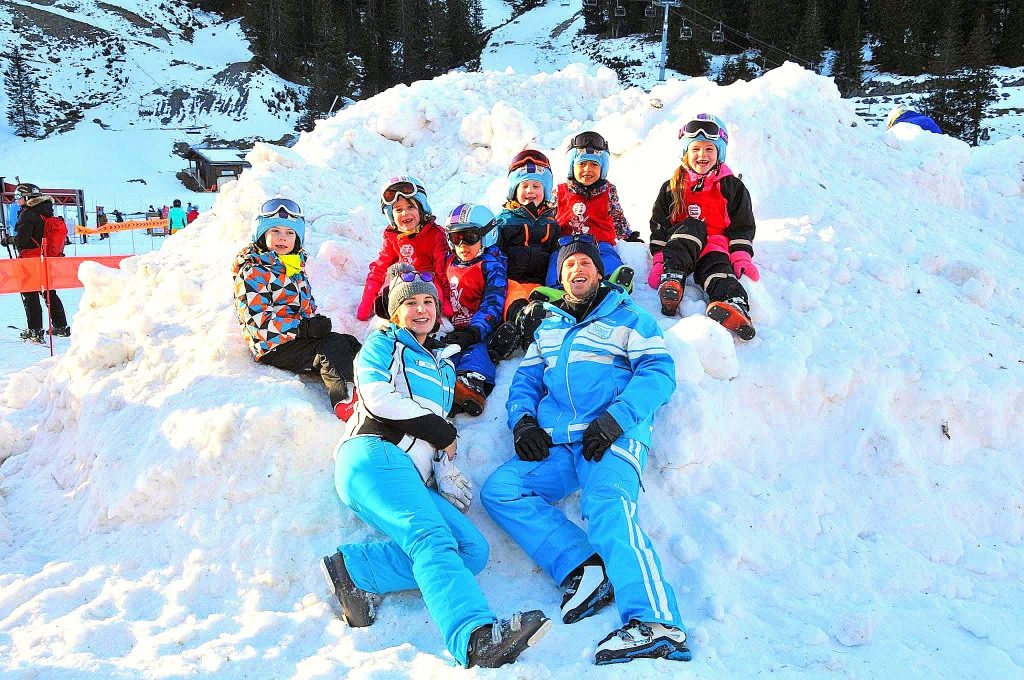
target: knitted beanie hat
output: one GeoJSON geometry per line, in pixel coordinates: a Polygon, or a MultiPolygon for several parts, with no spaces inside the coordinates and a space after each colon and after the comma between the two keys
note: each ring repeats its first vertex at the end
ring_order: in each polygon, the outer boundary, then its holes
{"type": "Polygon", "coordinates": [[[412,271],[399,272],[391,281],[388,302],[388,314],[389,318],[393,317],[402,303],[410,297],[421,294],[429,295],[434,298],[438,314],[440,314],[440,302],[437,289],[432,281],[424,281],[419,273],[412,271]],[[412,281],[407,281],[402,277],[411,277],[412,281]]]}
{"type": "Polygon", "coordinates": [[[604,277],[604,270],[599,248],[595,240],[591,237],[585,239],[577,238],[573,240],[559,249],[557,259],[557,272],[559,283],[561,282],[563,264],[567,258],[574,254],[581,253],[590,257],[600,275],[604,277]]]}

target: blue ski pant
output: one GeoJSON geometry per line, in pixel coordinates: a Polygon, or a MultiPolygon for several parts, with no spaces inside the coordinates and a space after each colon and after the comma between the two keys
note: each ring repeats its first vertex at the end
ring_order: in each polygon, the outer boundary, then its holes
{"type": "MultiPolygon", "coordinates": [[[[607,280],[617,268],[623,265],[621,258],[618,253],[613,244],[605,242],[598,242],[604,273],[605,280],[607,280]]],[[[560,286],[559,273],[557,267],[558,249],[550,257],[547,275],[545,285],[550,286],[560,286]]]]}
{"type": "Polygon", "coordinates": [[[493,387],[495,383],[496,368],[487,351],[487,345],[484,341],[469,346],[466,350],[461,351],[452,358],[458,374],[473,372],[483,375],[487,384],[493,387]]]}
{"type": "Polygon", "coordinates": [[[474,577],[486,564],[490,548],[479,530],[448,501],[425,485],[410,457],[396,446],[375,436],[361,436],[343,440],[336,449],[335,485],[341,501],[366,523],[388,536],[389,541],[348,544],[339,547],[353,581],[360,589],[379,594],[419,588],[427,608],[442,634],[446,647],[462,665],[466,665],[470,635],[476,628],[496,621],[474,577]]]}
{"type": "MultiPolygon", "coordinates": [[[[500,466],[486,481],[481,492],[481,501],[495,522],[504,528],[529,556],[559,584],[577,567],[596,552],[604,561],[607,574],[615,590],[615,599],[623,624],[634,618],[644,622],[657,622],[683,628],[673,589],[664,579],[661,562],[649,538],[637,522],[637,503],[640,481],[636,464],[610,450],[598,463],[583,459],[580,443],[553,446],[547,459],[536,463],[513,459],[500,466]],[[580,504],[589,529],[585,532],[552,504],[582,489],[580,504]]],[[[616,444],[627,442],[627,449],[633,452],[644,445],[621,438],[616,444]]],[[[645,462],[646,454],[643,450],[641,462],[645,462]]]]}

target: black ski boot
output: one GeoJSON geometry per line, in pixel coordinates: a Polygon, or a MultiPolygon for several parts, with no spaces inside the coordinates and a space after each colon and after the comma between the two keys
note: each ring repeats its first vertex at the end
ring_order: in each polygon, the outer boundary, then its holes
{"type": "Polygon", "coordinates": [[[27,329],[20,332],[20,339],[39,344],[45,344],[43,339],[44,331],[41,329],[27,329]]]}
{"type": "Polygon", "coordinates": [[[615,596],[612,585],[605,572],[603,561],[595,555],[571,573],[568,582],[561,606],[562,621],[566,624],[571,624],[590,616],[612,602],[615,596]]]}
{"type": "Polygon", "coordinates": [[[491,358],[495,363],[509,358],[513,353],[519,349],[522,343],[522,334],[517,323],[513,321],[506,321],[497,327],[491,337],[488,343],[488,352],[491,358]]]}
{"type": "Polygon", "coordinates": [[[689,661],[693,657],[686,644],[686,634],[680,628],[660,623],[645,623],[632,619],[628,624],[612,632],[598,644],[595,656],[595,665],[601,665],[627,662],[640,658],[661,658],[678,661],[689,661]]]}
{"type": "Polygon", "coordinates": [[[68,326],[61,326],[53,328],[52,335],[62,337],[71,337],[71,328],[68,326]]]}
{"type": "Polygon", "coordinates": [[[341,606],[344,620],[352,627],[367,627],[375,622],[377,607],[383,599],[380,595],[359,589],[352,580],[347,570],[342,553],[339,551],[334,554],[323,558],[321,566],[330,588],[337,598],[341,606]]]}
{"type": "Polygon", "coordinates": [[[471,634],[467,656],[469,667],[495,668],[512,663],[529,647],[534,645],[547,633],[551,626],[550,620],[538,609],[514,614],[510,620],[502,620],[475,629],[471,634]]]}

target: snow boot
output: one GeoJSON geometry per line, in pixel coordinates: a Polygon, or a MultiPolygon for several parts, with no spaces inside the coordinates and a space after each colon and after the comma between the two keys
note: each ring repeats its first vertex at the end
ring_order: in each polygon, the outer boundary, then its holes
{"type": "Polygon", "coordinates": [[[530,292],[529,300],[532,302],[556,302],[562,299],[566,293],[563,290],[546,286],[539,286],[530,292]]]}
{"type": "Polygon", "coordinates": [[[502,620],[475,629],[471,634],[467,656],[469,667],[495,668],[512,663],[529,647],[534,645],[547,633],[551,626],[550,620],[539,609],[515,614],[508,620],[502,620]]]}
{"type": "Polygon", "coordinates": [[[479,416],[483,410],[486,402],[485,379],[480,373],[471,372],[457,376],[455,388],[454,403],[456,408],[467,415],[474,417],[479,416]]]}
{"type": "Polygon", "coordinates": [[[609,281],[623,287],[629,295],[633,293],[633,281],[635,273],[633,269],[626,265],[622,265],[616,268],[609,278],[609,281]]]}
{"type": "Polygon", "coordinates": [[[515,351],[519,349],[522,343],[522,334],[518,325],[515,321],[507,321],[497,327],[491,337],[488,343],[488,352],[491,358],[495,363],[509,358],[515,351]]]}
{"type": "Polygon", "coordinates": [[[755,330],[750,320],[748,303],[740,297],[735,297],[724,301],[713,302],[708,305],[706,312],[707,316],[722,325],[743,340],[748,341],[755,337],[755,330]]]}
{"type": "Polygon", "coordinates": [[[43,337],[44,333],[42,329],[27,329],[20,332],[20,339],[40,344],[45,344],[43,337]]]}
{"type": "Polygon", "coordinates": [[[686,276],[679,274],[668,273],[663,275],[658,288],[658,294],[661,304],[661,314],[671,317],[676,315],[678,308],[683,297],[686,276]]]}
{"type": "Polygon", "coordinates": [[[71,328],[68,326],[60,326],[52,329],[52,335],[62,337],[71,337],[71,328]]]}
{"type": "Polygon", "coordinates": [[[605,572],[603,562],[595,555],[595,559],[589,560],[572,572],[561,605],[562,623],[571,624],[590,616],[609,604],[615,598],[612,585],[605,572]]]}
{"type": "Polygon", "coordinates": [[[383,599],[380,595],[359,589],[352,580],[347,570],[342,552],[338,551],[334,554],[323,558],[321,566],[329,586],[341,605],[344,620],[352,627],[367,627],[374,623],[378,606],[383,599]]]}
{"type": "Polygon", "coordinates": [[[679,661],[689,661],[693,657],[686,645],[686,634],[679,628],[659,623],[645,623],[632,619],[628,624],[612,632],[598,644],[595,656],[595,665],[601,665],[628,662],[638,658],[662,658],[679,661]]]}
{"type": "Polygon", "coordinates": [[[353,414],[358,401],[358,393],[354,385],[350,394],[347,398],[340,401],[334,406],[334,411],[337,417],[342,420],[347,422],[353,414]]]}
{"type": "Polygon", "coordinates": [[[522,348],[525,351],[534,340],[534,334],[548,314],[541,301],[533,301],[522,312],[519,317],[519,326],[521,334],[522,348]]]}

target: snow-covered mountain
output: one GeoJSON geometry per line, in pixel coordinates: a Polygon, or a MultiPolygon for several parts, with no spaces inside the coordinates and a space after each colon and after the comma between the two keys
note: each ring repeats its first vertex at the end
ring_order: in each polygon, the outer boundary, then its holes
{"type": "MultiPolygon", "coordinates": [[[[289,149],[262,144],[249,155],[253,164],[194,225],[114,271],[91,267],[67,353],[8,377],[0,398],[0,599],[0,656],[10,677],[426,677],[619,678],[624,669],[592,667],[593,646],[620,621],[610,610],[570,627],[559,625],[510,670],[456,670],[416,592],[388,596],[374,627],[352,631],[341,622],[316,563],[340,542],[375,536],[334,496],[331,452],[343,430],[315,382],[252,364],[234,318],[229,267],[260,201],[279,192],[297,199],[307,211],[310,272],[318,302],[338,330],[366,335],[353,310],[383,227],[376,192],[388,176],[405,171],[425,179],[438,215],[467,199],[498,207],[506,191],[505,163],[527,143],[548,152],[562,173],[566,138],[592,126],[612,141],[611,173],[629,221],[644,234],[654,195],[678,161],[678,123],[703,109],[717,112],[730,126],[729,163],[751,190],[759,226],[754,246],[763,279],[749,286],[758,337],[745,345],[705,318],[699,290],[687,288],[683,319],[660,319],[677,365],[677,393],[659,414],[640,510],[679,596],[696,658],[687,665],[645,660],[626,667],[629,677],[939,677],[1008,678],[1024,675],[1019,616],[1024,607],[1024,407],[1023,304],[1024,138],[977,148],[903,124],[887,132],[865,124],[828,80],[789,65],[750,83],[721,87],[702,79],[670,82],[649,92],[621,86],[610,71],[579,67],[529,76],[491,72],[453,75],[394,89],[346,108],[289,149]]],[[[480,584],[496,612],[558,607],[556,589],[475,505],[469,513],[493,546],[480,584]]],[[[513,452],[502,407],[516,362],[509,361],[480,419],[459,418],[462,466],[478,485],[513,452]]],[[[619,244],[643,282],[649,262],[643,244],[619,244]]],[[[654,292],[641,283],[634,298],[657,315],[654,292]]],[[[571,497],[563,506],[578,519],[578,503],[571,497]]]]}

